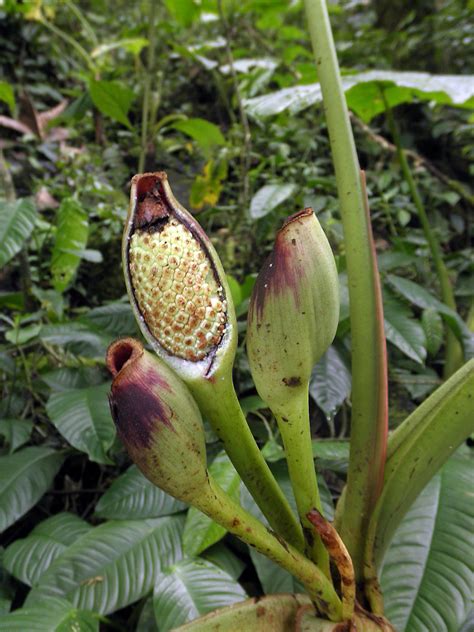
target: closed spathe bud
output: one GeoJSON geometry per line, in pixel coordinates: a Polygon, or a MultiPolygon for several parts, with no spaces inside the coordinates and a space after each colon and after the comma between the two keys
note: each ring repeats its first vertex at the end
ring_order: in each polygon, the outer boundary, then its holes
{"type": "Polygon", "coordinates": [[[307,388],[313,367],[325,352],[335,336],[339,315],[339,301],[337,269],[329,243],[312,210],[308,208],[289,217],[277,235],[273,251],[266,261],[257,279],[251,298],[248,315],[247,349],[253,377],[259,394],[271,407],[276,409],[290,397],[292,392],[307,388]]]}
{"type": "Polygon", "coordinates": [[[205,440],[200,412],[188,389],[180,380],[161,360],[145,350],[139,341],[130,338],[116,340],[109,348],[107,354],[107,366],[113,377],[111,392],[109,398],[112,415],[119,435],[130,456],[145,476],[164,491],[186,502],[192,502],[207,484],[205,440]]]}

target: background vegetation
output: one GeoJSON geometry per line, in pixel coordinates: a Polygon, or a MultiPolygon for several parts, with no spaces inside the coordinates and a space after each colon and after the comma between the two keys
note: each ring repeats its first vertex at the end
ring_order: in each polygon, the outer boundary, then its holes
{"type": "MultiPolygon", "coordinates": [[[[120,259],[120,243],[131,175],[142,170],[166,170],[176,197],[197,216],[213,240],[228,273],[243,337],[236,364],[236,385],[249,422],[285,491],[289,486],[276,425],[255,392],[243,346],[248,296],[282,218],[304,206],[313,206],[335,251],[341,282],[341,315],[336,341],[315,369],[311,390],[315,457],[324,476],[320,481],[328,519],[345,480],[350,424],[350,335],[344,248],[332,162],[301,3],[276,0],[131,2],[6,1],[0,5],[0,46],[3,76],[0,82],[0,284],[0,380],[0,528],[3,544],[0,575],[0,613],[22,608],[24,630],[33,619],[51,631],[67,618],[88,630],[101,629],[166,631],[213,608],[243,599],[245,595],[298,590],[291,577],[229,536],[218,526],[149,485],[129,462],[116,438],[106,398],[110,382],[104,368],[105,349],[116,336],[139,335],[125,295],[120,259]]],[[[366,171],[379,264],[383,283],[386,333],[389,345],[390,417],[394,425],[442,382],[446,312],[426,239],[410,189],[397,159],[391,110],[432,227],[441,244],[460,316],[473,327],[471,224],[474,139],[472,121],[474,51],[470,2],[418,0],[414,2],[346,1],[330,4],[332,24],[345,79],[360,161],[366,171]],[[367,76],[359,73],[375,69],[387,74],[367,76]],[[403,70],[429,74],[406,76],[403,70]]],[[[469,484],[469,446],[465,446],[426,490],[405,521],[389,554],[383,578],[386,594],[403,600],[386,613],[401,630],[419,630],[428,608],[438,613],[439,605],[422,603],[433,591],[429,571],[438,558],[453,512],[462,513],[463,529],[472,529],[472,512],[455,493],[469,484]],[[416,591],[400,595],[399,579],[416,553],[400,546],[414,524],[426,534],[425,573],[413,572],[416,591]]],[[[230,494],[256,510],[211,431],[207,434],[212,471],[230,494]]],[[[463,596],[438,630],[469,630],[469,604],[463,596]]]]}

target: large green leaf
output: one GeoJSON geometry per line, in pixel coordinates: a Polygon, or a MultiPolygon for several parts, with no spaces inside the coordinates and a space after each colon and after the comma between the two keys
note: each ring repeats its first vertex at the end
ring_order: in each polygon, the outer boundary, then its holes
{"type": "Polygon", "coordinates": [[[192,119],[180,120],[173,123],[172,127],[182,132],[195,140],[205,155],[210,155],[212,149],[216,146],[220,146],[225,144],[225,139],[219,127],[213,123],[204,119],[198,118],[190,118],[192,119]]]}
{"type": "Polygon", "coordinates": [[[89,94],[96,108],[105,115],[131,129],[132,127],[127,114],[134,99],[134,93],[131,89],[116,81],[94,80],[90,80],[89,85],[89,94]]]}
{"type": "Polygon", "coordinates": [[[407,306],[402,303],[393,296],[384,292],[384,311],[385,331],[386,339],[394,345],[408,357],[418,363],[423,364],[426,358],[426,338],[422,327],[419,322],[415,320],[407,306]]]}
{"type": "Polygon", "coordinates": [[[335,347],[331,346],[314,368],[312,373],[309,390],[311,396],[319,407],[325,414],[327,418],[333,418],[344,401],[349,397],[351,390],[351,374],[344,360],[335,347]]]}
{"type": "Polygon", "coordinates": [[[468,328],[464,322],[457,313],[439,300],[423,287],[418,284],[397,275],[390,274],[385,278],[393,289],[411,303],[422,309],[432,308],[439,312],[448,325],[453,331],[463,344],[465,354],[467,358],[474,357],[474,335],[468,328]]]}
{"type": "Polygon", "coordinates": [[[56,597],[49,597],[43,602],[30,607],[24,607],[0,618],[0,631],[7,632],[99,632],[99,619],[94,613],[78,610],[64,599],[56,597]]]}
{"type": "Polygon", "coordinates": [[[95,512],[100,518],[117,519],[129,519],[152,518],[174,514],[185,509],[186,505],[172,497],[154,485],[143,476],[136,466],[132,465],[127,471],[116,479],[111,486],[100,499],[96,506],[95,512]]]}
{"type": "Polygon", "coordinates": [[[21,250],[22,246],[25,241],[31,234],[35,224],[37,212],[32,198],[23,198],[9,202],[0,199],[0,267],[2,267],[21,250]]]}
{"type": "Polygon", "coordinates": [[[0,436],[4,437],[4,441],[8,446],[8,451],[10,454],[29,440],[33,428],[33,424],[30,420],[4,418],[0,420],[0,436]]]}
{"type": "Polygon", "coordinates": [[[27,447],[18,452],[0,458],[0,533],[17,520],[31,508],[43,495],[49,488],[64,459],[64,455],[60,452],[49,448],[41,447],[27,447]]]}
{"type": "Polygon", "coordinates": [[[84,535],[58,557],[41,577],[37,588],[33,589],[28,597],[27,604],[35,604],[49,596],[61,596],[66,598],[78,608],[91,610],[106,614],[122,608],[145,596],[153,587],[155,578],[160,570],[177,562],[182,558],[181,541],[182,530],[184,521],[181,515],[137,521],[111,521],[96,527],[84,535]]]}
{"type": "Polygon", "coordinates": [[[15,101],[14,93],[13,89],[11,85],[5,81],[0,81],[0,100],[6,103],[9,108],[11,113],[13,113],[15,109],[16,102],[15,101]]]}
{"type": "Polygon", "coordinates": [[[6,550],[3,560],[3,565],[14,577],[30,586],[37,584],[40,578],[54,560],[80,537],[92,529],[91,525],[74,514],[66,513],[60,513],[38,524],[26,538],[14,541],[6,550]]]}
{"type": "Polygon", "coordinates": [[[114,337],[130,335],[136,335],[138,331],[138,327],[131,307],[129,303],[117,302],[94,308],[88,311],[79,321],[92,326],[100,330],[113,335],[114,337]]]}
{"type": "Polygon", "coordinates": [[[57,216],[57,230],[51,260],[51,272],[54,289],[62,293],[68,286],[75,274],[80,262],[80,256],[71,252],[84,249],[87,243],[89,230],[87,214],[78,201],[73,198],[66,198],[62,200],[57,216]]]}
{"type": "MultiPolygon", "coordinates": [[[[226,529],[215,522],[195,508],[191,507],[187,515],[186,523],[183,536],[183,546],[184,550],[188,556],[192,557],[197,555],[220,540],[226,534],[226,529]]],[[[225,452],[221,452],[214,460],[209,469],[210,473],[220,486],[235,500],[238,498],[239,492],[240,478],[225,452]]]]}
{"type": "Polygon", "coordinates": [[[93,461],[106,464],[112,462],[106,453],[115,439],[115,427],[110,412],[107,396],[110,388],[108,384],[54,393],[49,398],[46,408],[51,421],[72,446],[81,451],[86,452],[93,461]]]}
{"type": "Polygon", "coordinates": [[[398,529],[384,560],[381,579],[386,607],[386,615],[399,632],[457,632],[470,611],[474,576],[474,551],[472,545],[472,534],[474,530],[474,506],[472,502],[472,458],[456,455],[448,461],[439,474],[434,477],[415,502],[398,529]]]}
{"type": "Polygon", "coordinates": [[[296,189],[296,185],[292,183],[275,183],[265,185],[256,192],[251,200],[249,213],[252,219],[258,219],[264,217],[279,205],[285,201],[293,194],[296,189]]]}
{"type": "Polygon", "coordinates": [[[159,625],[160,632],[166,632],[215,609],[241,601],[247,596],[243,588],[232,577],[212,563],[202,560],[185,560],[166,569],[159,574],[155,583],[153,602],[156,620],[159,625]]]}
{"type": "Polygon", "coordinates": [[[245,564],[242,559],[232,552],[226,544],[222,540],[205,551],[201,557],[219,567],[234,579],[237,580],[240,576],[245,568],[245,564]]]}
{"type": "MultiPolygon", "coordinates": [[[[384,111],[385,107],[380,92],[380,87],[384,88],[389,103],[392,107],[405,102],[411,102],[416,99],[426,100],[463,107],[473,107],[474,83],[471,76],[431,75],[427,73],[377,70],[372,70],[344,76],[342,81],[349,107],[364,120],[368,122],[377,114],[384,111]]],[[[291,113],[295,113],[323,100],[319,82],[314,84],[293,86],[263,96],[247,99],[245,103],[246,108],[253,116],[262,117],[274,115],[287,110],[291,113]]]]}
{"type": "Polygon", "coordinates": [[[70,322],[63,324],[55,324],[43,326],[40,333],[40,339],[47,343],[67,348],[67,350],[79,356],[103,359],[107,348],[113,339],[113,336],[101,330],[93,329],[89,326],[83,323],[77,322],[70,322]]]}

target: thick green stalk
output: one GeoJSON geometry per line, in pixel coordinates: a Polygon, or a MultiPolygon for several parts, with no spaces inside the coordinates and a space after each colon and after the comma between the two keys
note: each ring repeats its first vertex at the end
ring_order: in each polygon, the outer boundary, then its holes
{"type": "Polygon", "coordinates": [[[141,144],[140,154],[138,168],[138,172],[142,173],[144,170],[147,152],[148,134],[149,112],[150,108],[151,90],[152,76],[155,60],[156,34],[155,24],[156,14],[156,0],[151,0],[149,8],[149,13],[148,17],[149,23],[148,37],[149,43],[147,51],[147,62],[145,70],[144,83],[144,89],[142,109],[141,144]]]}
{"type": "Polygon", "coordinates": [[[292,546],[288,544],[238,505],[209,477],[209,487],[204,490],[202,496],[194,503],[200,510],[208,515],[216,522],[223,526],[230,532],[287,570],[302,583],[321,614],[326,615],[331,621],[340,621],[342,617],[342,604],[331,582],[319,568],[292,546]]]}
{"type": "Polygon", "coordinates": [[[309,27],[323,99],[336,176],[339,200],[344,232],[349,288],[352,349],[352,395],[351,448],[346,497],[351,500],[345,504],[343,518],[340,525],[340,532],[353,560],[356,579],[361,579],[362,573],[364,544],[367,525],[379,491],[383,474],[386,419],[380,418],[380,392],[386,389],[380,335],[381,304],[378,299],[376,261],[371,243],[370,220],[366,211],[359,164],[341,80],[327,9],[324,0],[305,0],[309,27]]]}
{"type": "MultiPolygon", "coordinates": [[[[392,137],[397,151],[397,155],[403,175],[408,185],[412,199],[415,205],[425,238],[429,247],[440,286],[442,300],[447,306],[456,311],[456,304],[452,285],[442,255],[441,247],[435,234],[431,228],[424,204],[408,163],[405,153],[402,146],[398,127],[383,90],[381,90],[386,110],[386,115],[392,137]]],[[[446,343],[444,377],[447,378],[457,370],[462,363],[463,355],[461,345],[452,331],[448,328],[446,336],[446,343]]]]}
{"type": "Polygon", "coordinates": [[[322,507],[319,492],[312,450],[308,402],[308,392],[303,388],[299,393],[289,399],[284,411],[274,412],[276,417],[284,445],[290,478],[295,497],[298,512],[305,536],[307,555],[318,565],[328,578],[330,578],[329,557],[320,537],[315,533],[312,522],[308,519],[307,514],[315,508],[322,513],[322,507]]]}
{"type": "Polygon", "coordinates": [[[394,433],[389,442],[389,457],[386,462],[384,488],[378,501],[370,522],[366,545],[365,560],[365,573],[366,590],[374,613],[381,614],[383,607],[378,589],[377,571],[388,545],[403,517],[420,492],[443,464],[465,439],[474,431],[474,359],[467,363],[442,385],[409,416],[394,433]]]}
{"type": "Polygon", "coordinates": [[[254,439],[240,405],[230,377],[205,384],[201,382],[197,385],[190,382],[189,386],[200,408],[208,419],[216,433],[222,441],[228,455],[249,491],[264,514],[272,528],[282,537],[300,551],[304,550],[303,532],[293,513],[287,500],[264,459],[254,439]]]}

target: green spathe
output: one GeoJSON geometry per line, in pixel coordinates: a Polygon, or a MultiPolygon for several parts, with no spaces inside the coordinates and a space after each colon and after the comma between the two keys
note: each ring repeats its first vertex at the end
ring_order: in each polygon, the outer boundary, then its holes
{"type": "Polygon", "coordinates": [[[338,276],[334,259],[329,243],[312,209],[307,208],[289,217],[277,235],[274,248],[258,277],[251,299],[248,318],[247,348],[252,373],[258,392],[274,411],[280,409],[296,391],[306,391],[313,367],[330,345],[336,332],[339,314],[338,276]]]}

